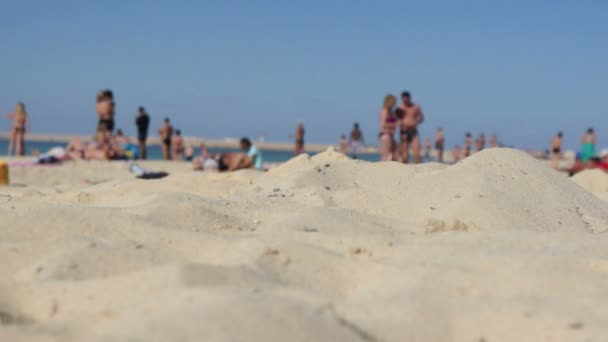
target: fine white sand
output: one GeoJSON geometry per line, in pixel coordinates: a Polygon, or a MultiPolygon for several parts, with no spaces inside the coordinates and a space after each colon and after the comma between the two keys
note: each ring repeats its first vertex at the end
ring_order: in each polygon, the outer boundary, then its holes
{"type": "Polygon", "coordinates": [[[573,181],[521,152],[502,148],[481,152],[453,166],[429,164],[419,166],[353,161],[331,150],[312,158],[300,156],[266,173],[243,171],[230,174],[196,173],[183,163],[149,162],[143,166],[172,172],[163,180],[134,180],[123,163],[79,162],[56,167],[11,168],[12,185],[0,190],[0,341],[493,341],[603,341],[608,335],[608,232],[607,175],[593,171],[582,173],[573,181]]]}

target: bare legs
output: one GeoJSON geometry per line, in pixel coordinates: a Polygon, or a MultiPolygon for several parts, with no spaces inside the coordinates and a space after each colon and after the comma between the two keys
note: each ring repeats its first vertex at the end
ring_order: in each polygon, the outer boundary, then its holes
{"type": "Polygon", "coordinates": [[[24,156],[25,154],[24,132],[23,129],[19,129],[15,136],[16,146],[16,152],[18,156],[24,156]]]}
{"type": "Polygon", "coordinates": [[[9,143],[8,148],[8,156],[9,156],[13,155],[14,151],[15,144],[16,142],[16,136],[14,127],[11,131],[9,143]]]}
{"type": "Polygon", "coordinates": [[[385,133],[381,135],[380,140],[380,145],[381,161],[388,161],[393,160],[393,140],[391,134],[387,133],[385,133]]]}
{"type": "Polygon", "coordinates": [[[406,138],[402,140],[400,146],[399,154],[403,163],[409,163],[409,158],[410,154],[409,153],[411,147],[414,157],[414,164],[420,164],[421,154],[420,141],[418,136],[415,136],[409,143],[406,138]]]}
{"type": "Polygon", "coordinates": [[[559,168],[559,161],[561,156],[560,153],[555,153],[553,152],[551,156],[551,164],[554,169],[558,170],[559,168]]]}
{"type": "Polygon", "coordinates": [[[171,151],[170,145],[163,143],[161,144],[163,157],[166,160],[171,160],[171,151]]]}
{"type": "Polygon", "coordinates": [[[146,143],[146,139],[142,139],[144,140],[139,140],[138,143],[141,156],[141,159],[145,160],[147,157],[146,143]]]}
{"type": "Polygon", "coordinates": [[[419,136],[416,136],[412,141],[412,147],[414,156],[414,160],[415,164],[419,164],[420,162],[421,150],[420,145],[420,141],[419,136]]]}
{"type": "Polygon", "coordinates": [[[20,156],[24,156],[25,154],[24,131],[20,128],[12,128],[8,148],[8,154],[9,156],[14,154],[20,156]]]}

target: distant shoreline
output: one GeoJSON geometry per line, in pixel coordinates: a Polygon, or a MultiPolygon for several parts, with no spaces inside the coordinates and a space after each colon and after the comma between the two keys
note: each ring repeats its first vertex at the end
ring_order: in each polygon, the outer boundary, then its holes
{"type": "MultiPolygon", "coordinates": [[[[48,142],[67,143],[73,140],[90,140],[92,136],[80,135],[57,134],[27,133],[26,138],[26,144],[28,141],[37,142],[48,142]]],[[[209,139],[185,136],[184,139],[187,144],[191,144],[198,147],[201,143],[205,143],[210,148],[239,148],[239,138],[209,139]]],[[[257,146],[263,150],[276,151],[292,151],[295,144],[287,142],[269,142],[253,141],[257,146]]],[[[306,151],[315,153],[323,151],[330,147],[337,148],[337,145],[325,144],[306,144],[306,151]]],[[[157,137],[150,137],[147,141],[147,145],[160,145],[160,139],[157,137]]],[[[378,153],[377,147],[365,147],[361,149],[361,153],[378,153]]],[[[9,139],[9,133],[5,132],[0,133],[0,139],[9,139]]],[[[136,137],[129,137],[134,141],[136,141],[136,137]]]]}

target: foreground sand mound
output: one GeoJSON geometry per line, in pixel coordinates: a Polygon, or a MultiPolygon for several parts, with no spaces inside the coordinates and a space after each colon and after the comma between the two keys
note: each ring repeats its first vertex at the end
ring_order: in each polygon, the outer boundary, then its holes
{"type": "Polygon", "coordinates": [[[405,168],[401,164],[393,163],[375,164],[350,160],[335,152],[329,151],[311,158],[303,155],[254,180],[251,188],[258,201],[275,203],[283,197],[288,202],[297,202],[301,207],[314,206],[354,211],[393,220],[398,228],[415,232],[437,232],[449,230],[502,229],[520,229],[544,231],[586,231],[598,233],[608,230],[608,213],[606,205],[564,177],[522,152],[508,149],[494,149],[478,153],[451,167],[433,165],[412,166],[405,168]]]}
{"type": "MultiPolygon", "coordinates": [[[[312,157],[302,155],[268,172],[243,171],[227,174],[191,172],[187,163],[150,163],[150,168],[171,170],[170,177],[151,181],[134,179],[121,163],[74,163],[59,167],[10,170],[19,185],[0,189],[0,341],[367,341],[567,341],[602,340],[608,332],[605,322],[608,315],[608,233],[608,205],[569,179],[523,153],[504,149],[493,149],[476,154],[453,166],[430,164],[415,166],[393,163],[371,163],[352,160],[332,150],[312,157]]],[[[599,174],[583,173],[573,181],[598,189],[599,174]]]]}
{"type": "Polygon", "coordinates": [[[591,170],[585,170],[573,176],[572,179],[573,181],[585,189],[590,192],[608,192],[608,173],[602,170],[598,169],[593,169],[591,170]]]}

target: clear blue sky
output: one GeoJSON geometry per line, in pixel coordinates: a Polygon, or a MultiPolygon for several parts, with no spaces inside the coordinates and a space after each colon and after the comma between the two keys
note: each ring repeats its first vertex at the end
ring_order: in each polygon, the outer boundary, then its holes
{"type": "MultiPolygon", "coordinates": [[[[133,117],[139,105],[145,105],[152,116],[155,130],[166,115],[187,135],[210,137],[266,135],[267,139],[285,141],[298,120],[305,121],[308,141],[333,142],[356,121],[360,122],[369,141],[376,143],[378,111],[384,95],[409,89],[428,116],[421,133],[428,137],[438,125],[446,128],[449,146],[461,142],[466,129],[475,134],[497,132],[504,143],[530,147],[544,147],[557,130],[564,129],[567,146],[577,146],[579,137],[588,126],[595,126],[602,147],[608,143],[608,1],[593,1],[317,1],[49,1],[3,0],[0,13],[0,113],[12,110],[16,101],[25,101],[32,118],[34,132],[67,133],[92,133],[95,127],[94,96],[98,90],[106,87],[115,90],[118,127],[134,133],[133,117]]],[[[8,122],[1,122],[0,130],[6,131],[8,122]]]]}

